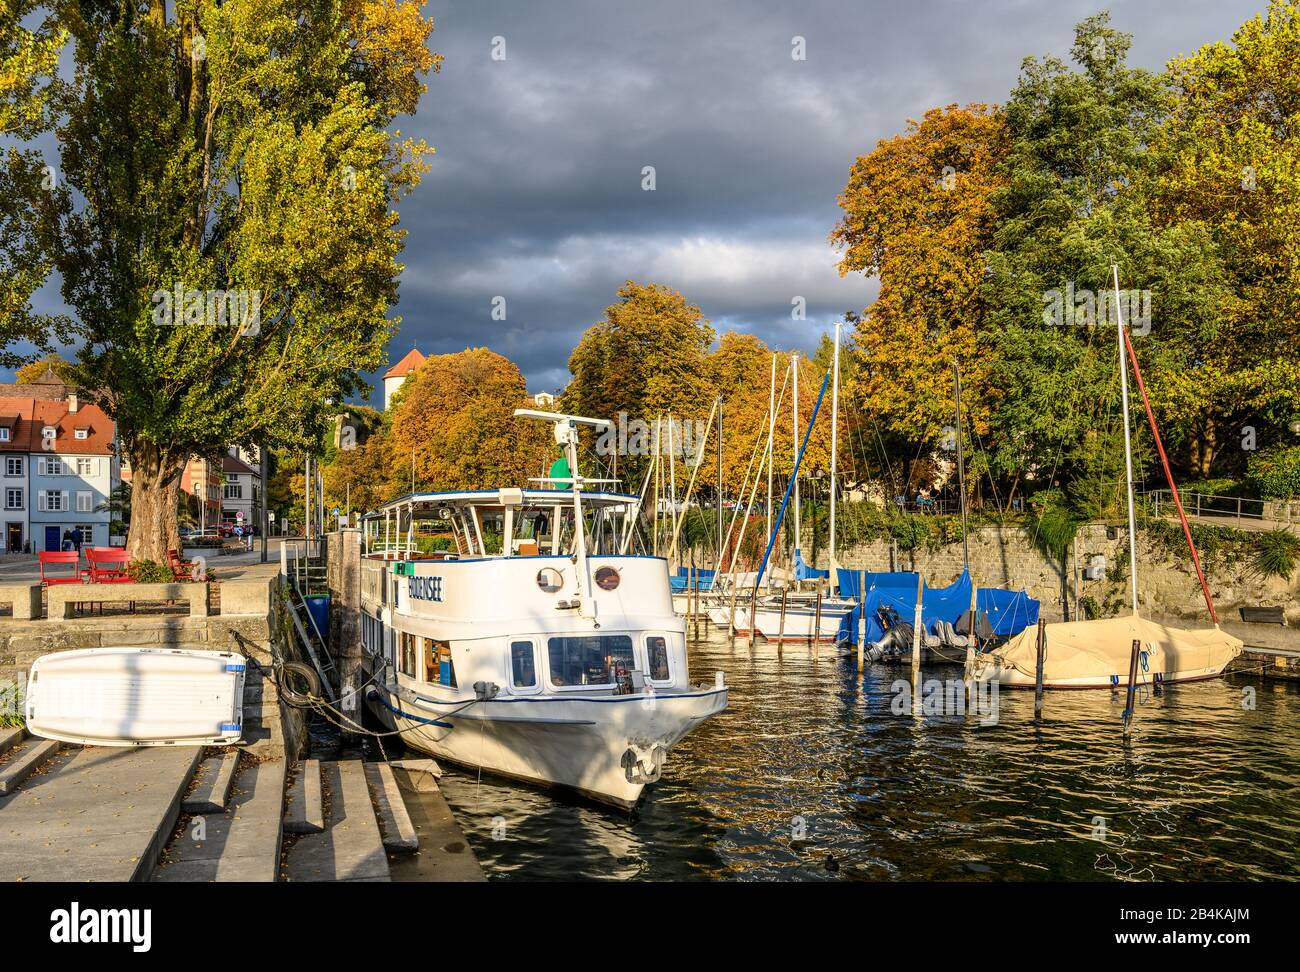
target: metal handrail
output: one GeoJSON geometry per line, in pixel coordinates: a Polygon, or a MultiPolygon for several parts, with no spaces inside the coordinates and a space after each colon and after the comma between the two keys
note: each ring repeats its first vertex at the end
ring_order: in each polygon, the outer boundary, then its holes
{"type": "MultiPolygon", "coordinates": [[[[1266,517],[1265,512],[1270,501],[1257,498],[1224,496],[1179,490],[1179,495],[1185,512],[1190,516],[1232,517],[1238,521],[1246,519],[1291,524],[1300,521],[1288,512],[1282,516],[1266,517]],[[1256,506],[1259,512],[1252,512],[1247,509],[1247,503],[1256,506]]],[[[1151,503],[1153,514],[1157,516],[1174,513],[1175,507],[1170,490],[1162,488],[1144,491],[1141,495],[1151,503]]]]}

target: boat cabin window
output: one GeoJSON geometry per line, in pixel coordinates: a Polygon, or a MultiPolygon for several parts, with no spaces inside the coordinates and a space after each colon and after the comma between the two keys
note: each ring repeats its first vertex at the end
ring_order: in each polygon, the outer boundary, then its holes
{"type": "Polygon", "coordinates": [[[401,673],[412,677],[416,677],[416,637],[407,632],[400,632],[400,669],[401,673]]]}
{"type": "Polygon", "coordinates": [[[548,655],[551,685],[560,686],[613,685],[619,676],[624,676],[635,667],[632,638],[627,635],[593,635],[549,638],[548,643],[548,655]]]}
{"type": "Polygon", "coordinates": [[[516,688],[532,688],[538,685],[534,647],[532,640],[512,641],[510,648],[512,679],[512,685],[516,688]]]}
{"type": "Polygon", "coordinates": [[[423,656],[425,681],[434,684],[457,687],[453,661],[449,642],[433,639],[423,638],[423,656]]]}
{"type": "Polygon", "coordinates": [[[647,637],[647,660],[648,678],[652,681],[670,681],[669,654],[665,636],[656,636],[647,637]]]}

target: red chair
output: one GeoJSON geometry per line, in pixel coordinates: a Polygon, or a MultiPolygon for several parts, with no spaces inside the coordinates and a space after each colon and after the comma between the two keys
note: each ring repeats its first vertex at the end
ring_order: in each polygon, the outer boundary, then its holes
{"type": "Polygon", "coordinates": [[[38,553],[42,586],[77,583],[82,581],[82,573],[79,569],[79,554],[75,551],[44,551],[38,553]],[[55,574],[51,576],[47,574],[47,567],[55,565],[69,565],[71,569],[71,574],[55,574]]]}
{"type": "Polygon", "coordinates": [[[129,572],[129,556],[125,550],[114,548],[92,548],[86,550],[89,567],[83,574],[87,575],[90,583],[131,583],[133,580],[129,572]]]}
{"type": "MultiPolygon", "coordinates": [[[[82,576],[87,583],[96,584],[133,583],[133,579],[129,572],[129,556],[125,550],[118,548],[93,547],[85,549],[90,567],[82,571],[82,576]]],[[[128,609],[133,613],[135,609],[135,602],[131,601],[128,609]]],[[[101,601],[99,613],[103,614],[103,605],[101,601]]]]}
{"type": "Polygon", "coordinates": [[[169,561],[169,565],[175,575],[179,577],[191,577],[198,561],[187,561],[183,559],[180,551],[175,549],[169,549],[168,553],[169,561]]]}

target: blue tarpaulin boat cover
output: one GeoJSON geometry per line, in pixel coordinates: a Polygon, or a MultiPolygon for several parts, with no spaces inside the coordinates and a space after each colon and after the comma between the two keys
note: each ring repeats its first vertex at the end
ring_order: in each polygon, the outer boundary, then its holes
{"type": "MultiPolygon", "coordinates": [[[[676,575],[669,578],[672,593],[685,593],[691,589],[692,579],[692,569],[688,567],[678,567],[676,575]]],[[[704,593],[712,590],[717,570],[696,568],[693,572],[699,580],[699,589],[704,593]]]]}
{"type": "MultiPolygon", "coordinates": [[[[912,572],[865,572],[866,587],[863,608],[866,618],[866,639],[868,643],[880,640],[884,633],[879,617],[879,608],[892,608],[903,622],[911,623],[915,616],[918,573],[912,572]]],[[[980,588],[977,597],[977,608],[985,613],[996,637],[1009,637],[1037,622],[1040,604],[1022,591],[1016,592],[992,588],[980,588]]],[[[922,600],[922,620],[927,631],[935,633],[935,623],[942,620],[954,624],[970,609],[972,583],[968,568],[950,587],[924,590],[922,600]]],[[[838,573],[841,595],[858,601],[864,573],[840,569],[838,573]]],[[[861,626],[859,609],[855,607],[845,620],[839,635],[854,644],[861,626]]]]}
{"type": "Polygon", "coordinates": [[[796,548],[794,556],[795,563],[794,572],[797,581],[821,578],[829,578],[831,572],[827,569],[817,569],[810,566],[805,563],[802,557],[800,549],[796,548]]]}

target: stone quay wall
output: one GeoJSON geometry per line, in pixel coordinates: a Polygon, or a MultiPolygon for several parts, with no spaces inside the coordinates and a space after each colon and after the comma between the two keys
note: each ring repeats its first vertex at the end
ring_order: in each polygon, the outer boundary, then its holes
{"type": "MultiPolygon", "coordinates": [[[[1041,602],[1043,617],[1050,621],[1073,618],[1077,598],[1092,598],[1107,616],[1128,605],[1128,528],[1089,523],[1079,530],[1077,545],[1080,582],[1075,590],[1073,557],[1065,566],[1050,561],[1034,545],[1027,529],[1019,525],[992,525],[971,529],[970,553],[972,577],[976,585],[1022,589],[1041,602]],[[1083,570],[1097,554],[1105,557],[1106,575],[1096,580],[1083,579],[1083,570]]],[[[1190,558],[1176,559],[1138,528],[1138,586],[1140,611],[1153,618],[1182,619],[1207,618],[1205,604],[1190,558]]],[[[1290,625],[1300,626],[1300,569],[1287,579],[1253,576],[1246,561],[1219,557],[1205,559],[1210,590],[1220,617],[1226,620],[1242,606],[1282,606],[1290,625]]],[[[921,571],[930,587],[946,586],[958,577],[963,567],[963,546],[961,541],[932,550],[924,546],[912,551],[897,550],[887,539],[840,550],[840,566],[847,569],[881,571],[892,569],[921,571]]],[[[828,555],[823,551],[818,554],[818,567],[828,567],[828,555]]]]}

